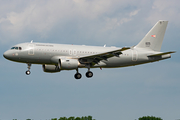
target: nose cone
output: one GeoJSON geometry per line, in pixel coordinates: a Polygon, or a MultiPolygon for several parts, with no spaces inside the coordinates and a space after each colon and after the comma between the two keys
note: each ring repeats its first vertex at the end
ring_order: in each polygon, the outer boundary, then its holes
{"type": "Polygon", "coordinates": [[[4,58],[9,59],[11,55],[10,55],[9,51],[7,51],[3,54],[4,58]]]}

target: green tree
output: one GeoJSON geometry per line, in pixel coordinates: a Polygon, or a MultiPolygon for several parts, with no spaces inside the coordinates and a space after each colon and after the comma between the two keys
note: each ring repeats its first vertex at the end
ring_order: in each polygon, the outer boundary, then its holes
{"type": "Polygon", "coordinates": [[[57,120],[57,118],[53,118],[50,120],[57,120]]]}
{"type": "Polygon", "coordinates": [[[65,117],[61,117],[57,120],[69,120],[65,117]]]}
{"type": "Polygon", "coordinates": [[[75,117],[70,117],[66,120],[75,120],[75,117]]]}
{"type": "Polygon", "coordinates": [[[148,116],[144,116],[138,119],[139,120],[164,120],[160,118],[159,117],[149,116],[148,116]]]}
{"type": "MultiPolygon", "coordinates": [[[[76,117],[76,118],[72,116],[68,118],[64,117],[60,117],[58,120],[95,120],[96,119],[92,119],[92,116],[88,116],[87,118],[87,116],[83,116],[80,118],[81,117],[76,117]]],[[[50,120],[56,120],[58,119],[57,118],[53,118],[50,120]]]]}
{"type": "Polygon", "coordinates": [[[92,120],[92,116],[88,116],[88,120],[92,120]]]}
{"type": "Polygon", "coordinates": [[[85,117],[83,116],[82,115],[81,120],[85,120],[85,117]]]}
{"type": "Polygon", "coordinates": [[[75,120],[81,120],[81,118],[80,117],[76,117],[75,120]]]}

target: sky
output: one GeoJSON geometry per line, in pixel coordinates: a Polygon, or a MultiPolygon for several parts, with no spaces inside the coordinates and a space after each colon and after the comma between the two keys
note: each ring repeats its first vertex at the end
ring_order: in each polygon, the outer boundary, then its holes
{"type": "Polygon", "coordinates": [[[97,0],[6,0],[0,0],[0,76],[0,120],[9,120],[13,119],[24,120],[29,118],[36,120],[47,120],[52,118],[67,117],[73,116],[78,117],[91,115],[95,120],[134,120],[144,116],[153,116],[160,117],[164,120],[173,120],[180,119],[180,74],[179,70],[180,66],[180,58],[179,54],[180,36],[179,32],[180,28],[180,13],[179,0],[97,0]],[[78,80],[74,79],[75,70],[69,71],[62,71],[58,73],[44,73],[41,65],[32,65],[31,70],[31,75],[27,76],[25,72],[27,69],[27,64],[12,62],[3,58],[3,53],[14,45],[20,43],[33,41],[36,42],[85,45],[105,46],[117,46],[115,47],[134,46],[139,42],[158,20],[169,20],[161,51],[163,52],[176,51],[176,53],[172,54],[172,58],[157,62],[132,67],[108,69],[90,69],[95,75],[90,79],[85,77],[86,69],[79,69],[82,74],[82,79],[78,80]]]}

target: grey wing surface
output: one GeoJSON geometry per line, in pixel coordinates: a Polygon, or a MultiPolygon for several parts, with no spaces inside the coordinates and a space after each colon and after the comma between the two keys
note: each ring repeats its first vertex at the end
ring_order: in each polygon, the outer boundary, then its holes
{"type": "Polygon", "coordinates": [[[123,50],[124,51],[130,49],[130,47],[124,47],[116,50],[110,51],[109,51],[97,54],[88,55],[84,56],[81,56],[75,59],[78,59],[81,64],[89,64],[93,65],[97,64],[102,60],[106,60],[106,62],[108,58],[115,57],[113,56],[119,57],[120,53],[121,55],[123,50]]]}

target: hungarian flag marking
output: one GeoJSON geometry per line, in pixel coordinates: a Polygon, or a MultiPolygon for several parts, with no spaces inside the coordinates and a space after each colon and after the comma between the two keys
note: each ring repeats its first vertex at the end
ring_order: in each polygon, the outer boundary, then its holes
{"type": "Polygon", "coordinates": [[[150,36],[156,38],[156,35],[152,35],[150,36]]]}

